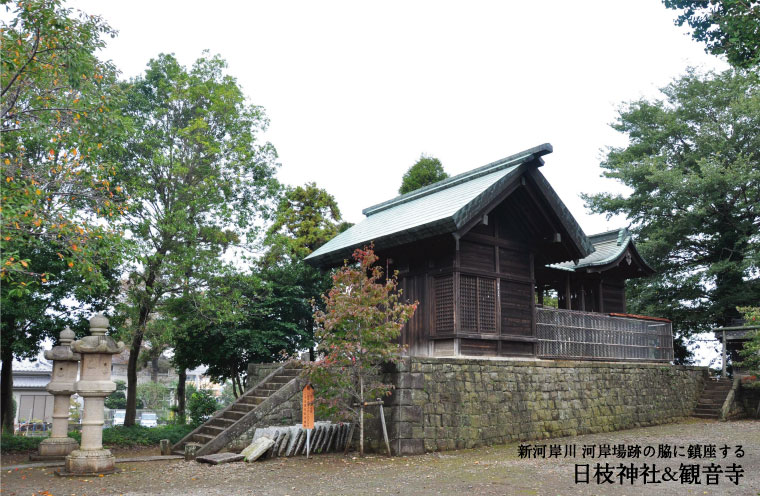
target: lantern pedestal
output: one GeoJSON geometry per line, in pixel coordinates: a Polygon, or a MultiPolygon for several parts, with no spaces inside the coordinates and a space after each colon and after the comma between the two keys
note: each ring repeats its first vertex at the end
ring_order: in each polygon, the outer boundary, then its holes
{"type": "Polygon", "coordinates": [[[80,355],[71,351],[70,346],[75,336],[73,332],[68,327],[60,333],[60,344],[45,352],[45,358],[53,361],[53,368],[51,381],[45,389],[54,396],[53,420],[51,437],[42,441],[39,446],[38,453],[30,456],[31,460],[39,461],[56,460],[62,460],[79,446],[75,440],[67,436],[68,430],[69,404],[71,395],[75,392],[75,385],[80,355]]]}
{"type": "Polygon", "coordinates": [[[108,319],[101,315],[96,315],[90,321],[91,335],[76,341],[71,348],[82,356],[80,379],[76,384],[76,392],[84,398],[81,445],[80,449],[72,451],[65,459],[65,467],[59,471],[59,475],[105,475],[116,471],[115,458],[110,451],[102,448],[102,431],[104,423],[104,398],[116,389],[115,383],[111,381],[111,367],[112,355],[120,353],[125,349],[122,342],[117,343],[105,334],[108,327],[108,319]]]}

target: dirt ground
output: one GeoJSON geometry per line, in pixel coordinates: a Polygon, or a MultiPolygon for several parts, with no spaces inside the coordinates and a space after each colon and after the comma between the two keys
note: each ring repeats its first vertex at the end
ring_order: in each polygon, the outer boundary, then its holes
{"type": "MultiPolygon", "coordinates": [[[[531,444],[546,444],[546,458],[522,459],[518,456],[518,443],[494,447],[394,458],[371,456],[361,459],[354,456],[320,455],[310,458],[273,459],[250,464],[242,463],[213,466],[183,460],[121,464],[122,473],[103,477],[62,478],[53,474],[53,469],[2,470],[1,495],[99,495],[103,494],[276,495],[352,495],[377,494],[426,495],[430,494],[529,495],[760,495],[760,421],[739,421],[727,423],[687,419],[682,423],[536,442],[531,444]],[[615,470],[614,484],[597,485],[592,470],[589,484],[574,484],[576,464],[598,463],[614,465],[633,463],[637,466],[656,464],[658,470],[678,470],[681,464],[741,465],[744,472],[737,486],[721,474],[717,485],[708,485],[703,471],[699,484],[680,484],[678,480],[644,485],[640,477],[635,484],[620,484],[615,470]],[[660,459],[653,457],[633,459],[612,457],[592,460],[581,458],[583,445],[629,445],[653,446],[656,451],[661,443],[678,447],[677,459],[660,459]],[[688,445],[717,445],[716,458],[690,459],[685,455],[688,445]],[[548,458],[550,444],[576,444],[576,458],[548,458]],[[731,448],[724,459],[720,447],[727,445],[731,448]],[[743,457],[737,457],[736,445],[742,445],[743,457]]],[[[152,454],[148,452],[133,453],[123,452],[119,456],[138,456],[152,454]]]]}

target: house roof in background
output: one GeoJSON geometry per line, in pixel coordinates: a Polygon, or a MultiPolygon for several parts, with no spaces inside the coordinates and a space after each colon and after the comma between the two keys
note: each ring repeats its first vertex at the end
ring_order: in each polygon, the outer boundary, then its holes
{"type": "MultiPolygon", "coordinates": [[[[461,231],[473,218],[483,214],[482,210],[507,189],[525,172],[543,165],[542,156],[552,152],[551,144],[546,143],[504,158],[497,161],[394,198],[363,210],[367,218],[338,235],[308,256],[306,260],[315,265],[326,265],[339,262],[348,257],[353,249],[374,242],[376,248],[384,249],[436,235],[461,231]]],[[[567,230],[580,253],[587,254],[592,250],[591,244],[585,236],[575,220],[545,180],[539,186],[567,230]]]]}
{"type": "Polygon", "coordinates": [[[24,374],[29,375],[37,373],[38,374],[50,374],[52,371],[52,363],[45,358],[39,357],[38,359],[33,361],[28,359],[22,360],[13,360],[12,369],[14,374],[24,374]]]}
{"type": "Polygon", "coordinates": [[[46,374],[34,375],[18,375],[14,374],[13,381],[13,389],[45,389],[51,379],[51,371],[46,374]]]}
{"type": "Polygon", "coordinates": [[[550,268],[571,271],[588,270],[596,268],[602,269],[619,264],[629,250],[633,258],[636,258],[645,273],[651,274],[655,272],[640,255],[637,250],[630,231],[626,228],[621,228],[589,236],[589,240],[593,243],[594,251],[586,257],[575,262],[568,262],[546,265],[550,268]]]}

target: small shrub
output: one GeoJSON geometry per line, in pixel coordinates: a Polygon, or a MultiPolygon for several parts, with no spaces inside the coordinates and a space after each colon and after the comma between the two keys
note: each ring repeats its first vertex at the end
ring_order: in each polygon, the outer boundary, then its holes
{"type": "Polygon", "coordinates": [[[2,434],[0,441],[0,451],[3,453],[31,451],[38,449],[39,443],[46,437],[34,437],[20,436],[9,434],[2,434]]]}
{"type": "MultiPolygon", "coordinates": [[[[103,429],[103,446],[116,446],[121,447],[158,445],[161,439],[168,439],[173,444],[180,440],[192,430],[191,426],[172,425],[150,428],[137,425],[127,427],[119,426],[103,429]]],[[[81,442],[81,432],[69,432],[69,436],[81,442]]]]}
{"type": "Polygon", "coordinates": [[[219,405],[216,399],[209,390],[199,390],[191,395],[187,405],[187,410],[191,420],[191,424],[196,427],[210,418],[219,407],[219,405]]]}

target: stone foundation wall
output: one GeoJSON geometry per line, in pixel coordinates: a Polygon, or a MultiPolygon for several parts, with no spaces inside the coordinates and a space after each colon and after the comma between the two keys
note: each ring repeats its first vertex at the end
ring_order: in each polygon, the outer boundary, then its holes
{"type": "Polygon", "coordinates": [[[707,379],[707,368],[653,364],[564,361],[516,361],[422,357],[407,359],[399,368],[396,379],[397,388],[392,399],[392,421],[395,450],[401,454],[465,448],[516,441],[611,431],[670,422],[691,414],[707,379]]]}
{"type": "Polygon", "coordinates": [[[737,403],[741,405],[744,415],[750,418],[758,418],[757,413],[758,404],[760,401],[760,389],[754,388],[740,387],[739,390],[738,399],[737,403]]]}
{"type": "MultiPolygon", "coordinates": [[[[382,379],[395,385],[394,393],[386,400],[385,416],[393,451],[397,454],[416,454],[431,451],[458,449],[511,442],[610,431],[671,422],[692,414],[707,377],[707,368],[657,364],[600,362],[413,357],[407,358],[382,379]]],[[[301,406],[298,394],[280,412],[273,414],[269,425],[300,424],[301,406]]],[[[384,450],[377,407],[368,410],[370,418],[366,427],[366,445],[372,450],[384,450]]],[[[272,371],[270,364],[249,366],[249,378],[261,380],[272,371]]]]}

